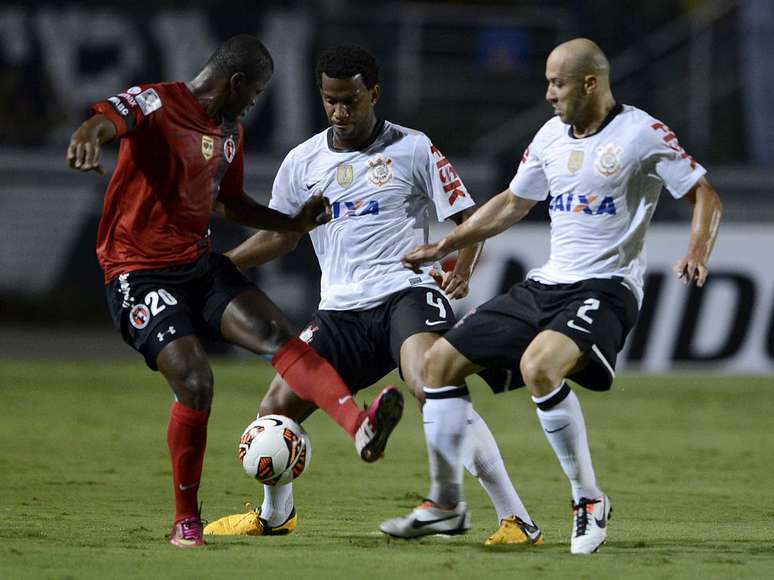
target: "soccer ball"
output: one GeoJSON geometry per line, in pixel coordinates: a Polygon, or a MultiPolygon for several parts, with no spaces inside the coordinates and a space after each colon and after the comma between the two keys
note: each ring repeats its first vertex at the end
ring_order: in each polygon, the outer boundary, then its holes
{"type": "Polygon", "coordinates": [[[272,486],[286,484],[301,476],[309,464],[311,457],[311,444],[308,436],[301,426],[291,419],[281,415],[267,415],[258,417],[247,426],[240,439],[239,450],[239,457],[246,473],[263,483],[272,486]]]}

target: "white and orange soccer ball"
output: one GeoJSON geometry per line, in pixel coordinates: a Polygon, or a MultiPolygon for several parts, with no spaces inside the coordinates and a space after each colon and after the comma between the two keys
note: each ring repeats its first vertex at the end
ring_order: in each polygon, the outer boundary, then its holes
{"type": "Polygon", "coordinates": [[[246,473],[265,484],[273,486],[289,483],[302,475],[308,466],[311,458],[311,444],[308,436],[301,426],[291,419],[281,415],[260,416],[246,427],[240,439],[239,450],[239,457],[246,473]]]}

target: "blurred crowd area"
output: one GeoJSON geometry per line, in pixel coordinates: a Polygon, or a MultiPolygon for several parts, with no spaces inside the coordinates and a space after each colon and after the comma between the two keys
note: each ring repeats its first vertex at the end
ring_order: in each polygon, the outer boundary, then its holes
{"type": "MultiPolygon", "coordinates": [[[[545,100],[545,56],[560,42],[579,35],[595,39],[611,59],[614,94],[619,101],[637,106],[668,123],[689,153],[707,167],[724,200],[727,221],[765,222],[773,220],[774,117],[769,112],[774,93],[769,55],[774,53],[774,3],[770,0],[544,0],[492,1],[476,0],[364,2],[345,0],[251,2],[157,1],[112,2],[31,0],[0,3],[0,210],[0,321],[51,323],[107,322],[101,275],[94,254],[94,239],[108,176],[83,175],[67,170],[63,155],[71,133],[87,115],[91,104],[137,83],[192,79],[222,40],[243,32],[259,35],[276,60],[273,82],[246,119],[246,191],[266,203],[274,174],[286,152],[326,126],[314,76],[315,57],[323,47],[355,43],[371,49],[380,61],[382,95],[377,111],[391,121],[424,131],[457,167],[476,201],[481,202],[505,188],[533,134],[552,114],[545,100]]],[[[305,241],[297,252],[250,274],[299,321],[316,307],[319,277],[311,247],[305,241]]],[[[214,219],[215,248],[228,250],[251,232],[214,219]]],[[[691,207],[663,196],[655,220],[688,221],[691,207]]],[[[545,221],[548,213],[542,203],[528,218],[545,221]]],[[[105,162],[110,171],[115,152],[108,146],[105,162]]]]}
{"type": "Polygon", "coordinates": [[[246,123],[249,150],[280,154],[326,125],[317,98],[313,72],[315,55],[321,48],[339,43],[357,43],[372,49],[381,61],[383,92],[380,113],[396,122],[423,129],[449,154],[492,157],[508,174],[519,151],[549,112],[541,103],[544,90],[543,67],[546,55],[557,43],[577,35],[594,38],[611,57],[618,98],[667,119],[692,154],[708,163],[742,163],[758,161],[748,130],[752,124],[744,109],[756,106],[745,95],[744,62],[750,55],[748,22],[760,22],[758,15],[745,16],[745,12],[771,12],[769,0],[652,0],[648,2],[623,2],[619,0],[565,0],[388,2],[343,0],[254,2],[49,2],[32,0],[0,6],[0,144],[25,147],[62,147],[91,103],[138,82],[190,79],[222,39],[242,31],[258,34],[274,53],[278,66],[273,86],[246,123]]]}

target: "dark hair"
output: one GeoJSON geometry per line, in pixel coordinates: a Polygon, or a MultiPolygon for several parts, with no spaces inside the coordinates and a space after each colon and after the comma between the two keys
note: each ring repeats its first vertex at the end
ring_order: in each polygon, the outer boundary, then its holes
{"type": "Polygon", "coordinates": [[[248,82],[269,78],[274,70],[273,60],[267,48],[254,36],[246,34],[240,34],[226,40],[212,55],[206,65],[213,67],[219,73],[229,77],[238,72],[244,73],[248,82]]]}
{"type": "Polygon", "coordinates": [[[349,46],[338,46],[324,50],[319,56],[316,67],[316,79],[319,87],[322,83],[322,74],[325,73],[329,77],[339,79],[347,79],[360,74],[367,89],[371,89],[378,83],[379,69],[376,59],[371,52],[358,46],[351,45],[349,46]]]}

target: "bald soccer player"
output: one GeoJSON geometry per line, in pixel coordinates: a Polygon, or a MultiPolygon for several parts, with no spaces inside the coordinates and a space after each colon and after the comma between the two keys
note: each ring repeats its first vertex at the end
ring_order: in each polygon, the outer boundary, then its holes
{"type": "Polygon", "coordinates": [[[708,273],[707,263],[717,235],[721,212],[720,198],[705,177],[706,170],[681,148],[674,133],[663,123],[635,107],[616,103],[610,88],[608,60],[599,47],[588,39],[575,39],[555,47],[546,63],[547,99],[556,114],[537,132],[508,188],[489,201],[437,243],[420,246],[404,256],[404,265],[413,269],[498,234],[521,220],[538,201],[549,200],[551,243],[549,262],[529,272],[526,280],[474,310],[434,344],[425,357],[423,376],[427,398],[424,410],[431,476],[430,500],[406,516],[384,521],[381,531],[394,536],[413,538],[415,522],[449,517],[464,508],[461,454],[465,441],[465,425],[471,406],[465,377],[484,368],[509,370],[513,375],[508,389],[526,385],[537,408],[538,419],[571,485],[573,518],[571,553],[592,554],[606,541],[612,503],[598,484],[592,464],[581,405],[565,379],[592,390],[603,391],[611,388],[617,355],[635,322],[643,299],[644,239],[662,188],[694,205],[687,253],[673,268],[682,283],[703,286],[708,273]]]}

